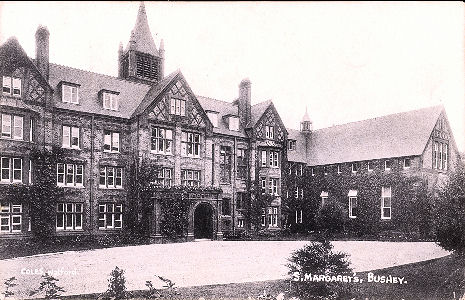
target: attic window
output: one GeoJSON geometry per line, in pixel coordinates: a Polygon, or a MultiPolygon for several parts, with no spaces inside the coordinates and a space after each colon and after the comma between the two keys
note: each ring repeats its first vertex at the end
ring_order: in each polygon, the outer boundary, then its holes
{"type": "Polygon", "coordinates": [[[291,151],[296,150],[296,140],[289,140],[288,143],[288,150],[291,151]]]}
{"type": "Polygon", "coordinates": [[[213,127],[218,127],[218,113],[216,112],[209,111],[208,110],[207,115],[213,125],[213,127]]]}
{"type": "Polygon", "coordinates": [[[170,113],[174,115],[185,116],[186,102],[185,100],[181,99],[171,98],[170,102],[171,106],[170,109],[170,113]]]}
{"type": "Polygon", "coordinates": [[[7,94],[15,96],[21,96],[21,79],[19,78],[10,77],[6,76],[3,76],[2,89],[3,94],[7,94]]]}
{"type": "Polygon", "coordinates": [[[62,102],[67,103],[79,104],[79,85],[75,85],[66,83],[62,83],[62,102]]]}
{"type": "Polygon", "coordinates": [[[231,116],[229,118],[229,130],[234,131],[239,131],[239,119],[237,117],[231,116]]]}
{"type": "Polygon", "coordinates": [[[272,126],[266,126],[265,131],[267,132],[265,132],[267,140],[268,139],[274,139],[274,127],[272,126]]]}
{"type": "Polygon", "coordinates": [[[117,111],[119,106],[118,99],[118,95],[115,93],[108,92],[104,92],[102,93],[103,101],[103,108],[105,109],[117,111]]]}

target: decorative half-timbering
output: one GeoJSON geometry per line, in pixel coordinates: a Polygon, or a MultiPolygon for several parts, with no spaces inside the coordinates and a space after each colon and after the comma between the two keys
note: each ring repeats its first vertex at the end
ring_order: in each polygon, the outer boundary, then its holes
{"type": "Polygon", "coordinates": [[[286,130],[277,113],[272,103],[266,110],[259,120],[256,124],[254,129],[255,137],[259,139],[266,139],[273,140],[281,142],[285,140],[286,130]]]}

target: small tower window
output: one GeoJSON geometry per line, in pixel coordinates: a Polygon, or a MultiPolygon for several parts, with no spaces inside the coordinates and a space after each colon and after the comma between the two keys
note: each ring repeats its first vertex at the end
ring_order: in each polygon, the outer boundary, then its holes
{"type": "Polygon", "coordinates": [[[137,76],[151,80],[157,80],[158,66],[158,62],[153,58],[145,55],[137,54],[136,59],[137,70],[136,72],[137,76]]]}

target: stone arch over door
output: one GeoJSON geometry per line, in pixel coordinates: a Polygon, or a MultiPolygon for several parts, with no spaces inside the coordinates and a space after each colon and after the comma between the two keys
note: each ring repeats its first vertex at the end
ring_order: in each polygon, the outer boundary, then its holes
{"type": "Polygon", "coordinates": [[[201,202],[194,206],[193,213],[193,224],[194,238],[199,239],[203,238],[212,239],[215,237],[216,227],[216,217],[215,219],[216,213],[215,208],[210,203],[206,202],[201,202]]]}

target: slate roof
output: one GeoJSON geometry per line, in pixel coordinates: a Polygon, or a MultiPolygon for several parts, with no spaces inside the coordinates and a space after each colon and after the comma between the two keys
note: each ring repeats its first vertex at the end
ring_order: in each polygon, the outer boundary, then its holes
{"type": "Polygon", "coordinates": [[[126,80],[115,77],[109,76],[51,63],[49,75],[49,83],[55,91],[53,97],[56,107],[75,111],[105,115],[124,118],[130,118],[132,114],[150,89],[151,85],[126,80]],[[58,88],[58,84],[62,81],[79,84],[79,104],[63,103],[61,99],[61,92],[58,88]],[[115,111],[104,109],[98,94],[103,89],[119,92],[119,110],[115,111]]]}
{"type": "MultiPolygon", "coordinates": [[[[393,157],[413,156],[422,154],[427,144],[429,138],[439,116],[444,109],[443,106],[435,106],[417,110],[393,114],[371,119],[339,125],[313,131],[311,135],[308,152],[308,163],[310,166],[331,164],[356,161],[360,161],[393,157]]],[[[304,151],[304,149],[297,151],[304,151]]]]}
{"type": "Polygon", "coordinates": [[[296,162],[305,163],[307,162],[306,151],[306,143],[305,136],[298,130],[287,128],[286,128],[288,132],[288,139],[291,140],[295,140],[296,142],[296,150],[288,150],[287,152],[289,162],[290,161],[296,162]]]}
{"type": "Polygon", "coordinates": [[[244,130],[236,131],[230,131],[226,120],[222,117],[229,115],[236,115],[237,117],[238,112],[238,108],[237,104],[232,103],[211,98],[197,95],[196,97],[201,105],[205,111],[211,111],[218,112],[218,127],[213,127],[213,132],[216,133],[235,136],[242,137],[246,137],[244,130]]]}
{"type": "Polygon", "coordinates": [[[252,127],[258,122],[260,118],[266,110],[272,103],[271,99],[266,101],[264,101],[251,106],[251,122],[250,126],[252,127]]]}
{"type": "Polygon", "coordinates": [[[126,47],[125,52],[129,50],[130,45],[131,41],[135,43],[135,50],[156,56],[159,56],[159,53],[154,42],[148,23],[147,17],[145,9],[145,5],[141,2],[138,13],[135,25],[131,33],[130,39],[126,47]]]}

